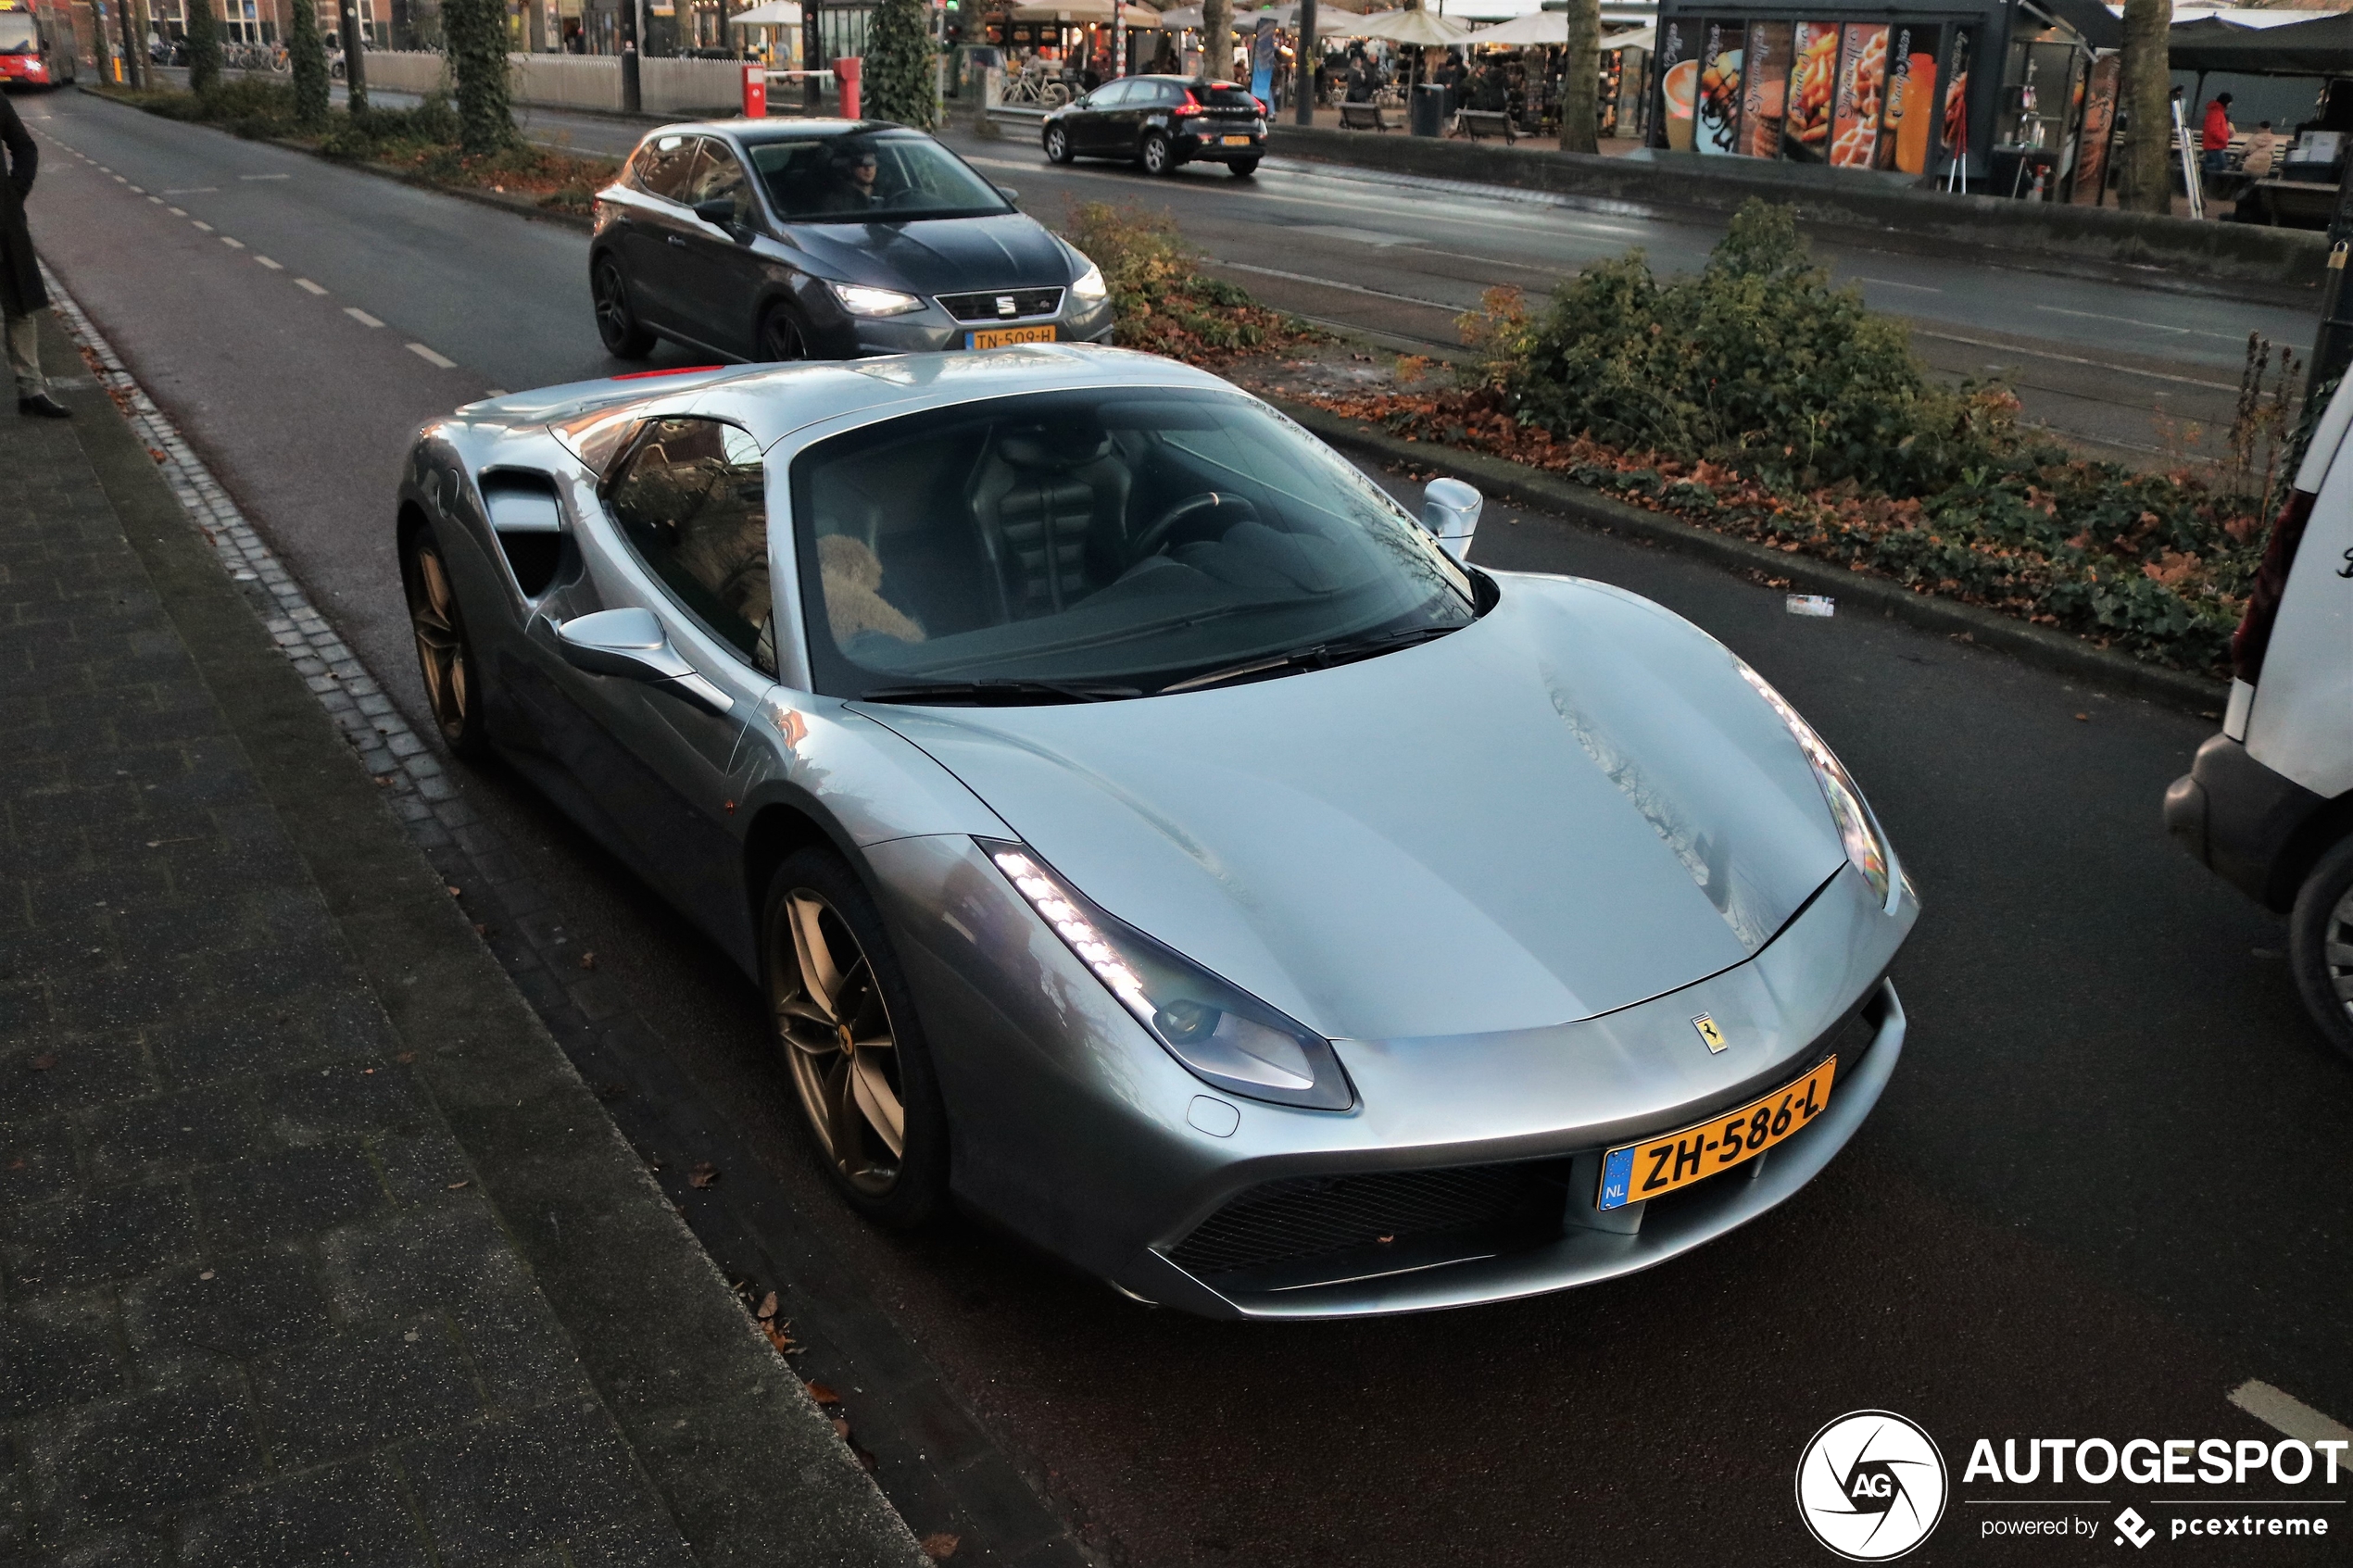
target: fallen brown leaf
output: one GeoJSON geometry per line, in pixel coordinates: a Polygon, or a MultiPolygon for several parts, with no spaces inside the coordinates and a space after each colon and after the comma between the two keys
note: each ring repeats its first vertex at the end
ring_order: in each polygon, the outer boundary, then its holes
{"type": "Polygon", "coordinates": [[[764,1321],[774,1317],[779,1308],[778,1295],[772,1291],[767,1293],[759,1305],[756,1315],[760,1319],[764,1321]]]}
{"type": "Polygon", "coordinates": [[[821,1405],[838,1405],[844,1402],[838,1393],[821,1382],[810,1381],[804,1385],[813,1400],[821,1405]]]}
{"type": "Polygon", "coordinates": [[[836,1418],[832,1424],[836,1436],[845,1441],[849,1440],[851,1429],[849,1423],[845,1419],[836,1418]]]}
{"type": "Polygon", "coordinates": [[[52,1069],[57,1064],[58,1059],[55,1053],[45,1053],[32,1059],[30,1064],[34,1071],[46,1071],[52,1069]]]}
{"type": "Polygon", "coordinates": [[[937,1532],[924,1537],[918,1546],[926,1558],[934,1562],[943,1562],[953,1557],[960,1544],[960,1537],[954,1534],[937,1532]]]}
{"type": "Polygon", "coordinates": [[[797,1352],[798,1348],[788,1332],[789,1324],[782,1319],[761,1321],[759,1326],[766,1336],[773,1348],[781,1355],[789,1355],[797,1352]]]}
{"type": "Polygon", "coordinates": [[[2074,719],[2079,721],[2089,721],[2090,716],[2087,712],[2079,712],[2073,715],[2074,719]]]}
{"type": "Polygon", "coordinates": [[[582,953],[579,962],[579,968],[587,971],[594,971],[597,967],[597,955],[592,951],[582,953]]]}
{"type": "Polygon", "coordinates": [[[715,1184],[721,1173],[719,1168],[711,1160],[697,1161],[690,1169],[689,1177],[690,1185],[697,1189],[707,1189],[715,1184]]]}
{"type": "Polygon", "coordinates": [[[462,890],[459,886],[453,884],[446,884],[446,890],[448,895],[454,897],[462,897],[462,890]]]}
{"type": "Polygon", "coordinates": [[[447,1184],[447,1190],[459,1190],[471,1185],[470,1180],[462,1180],[447,1184]]]}
{"type": "Polygon", "coordinates": [[[412,1050],[397,1053],[395,1058],[396,1062],[402,1064],[409,1064],[414,1062],[417,1053],[412,1050]]]}

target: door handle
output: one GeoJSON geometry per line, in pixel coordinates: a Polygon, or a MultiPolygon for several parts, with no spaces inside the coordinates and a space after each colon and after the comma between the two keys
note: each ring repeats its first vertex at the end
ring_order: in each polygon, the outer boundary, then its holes
{"type": "Polygon", "coordinates": [[[680,248],[686,248],[686,242],[683,237],[675,234],[665,235],[667,245],[680,248]]]}

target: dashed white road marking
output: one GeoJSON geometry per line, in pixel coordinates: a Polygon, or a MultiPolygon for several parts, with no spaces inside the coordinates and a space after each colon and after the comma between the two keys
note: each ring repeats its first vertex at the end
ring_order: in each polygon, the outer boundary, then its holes
{"type": "Polygon", "coordinates": [[[161,197],[150,194],[146,198],[151,204],[157,205],[164,205],[161,197]]]}
{"type": "Polygon", "coordinates": [[[2353,1429],[2306,1405],[2277,1387],[2257,1380],[2247,1380],[2225,1396],[2230,1403],[2284,1435],[2309,1443],[2330,1440],[2353,1443],[2353,1429]]]}
{"type": "Polygon", "coordinates": [[[117,182],[115,182],[128,184],[129,182],[126,177],[118,174],[111,177],[117,182]]]}
{"type": "Polygon", "coordinates": [[[372,328],[382,328],[384,324],[382,320],[357,307],[345,307],[345,313],[366,327],[372,328]]]}
{"type": "Polygon", "coordinates": [[[456,369],[456,362],[441,355],[423,344],[411,342],[406,345],[409,349],[431,364],[441,369],[456,369]]]}
{"type": "Polygon", "coordinates": [[[281,172],[279,173],[251,174],[239,175],[240,180],[246,182],[273,181],[283,181],[290,179],[290,174],[281,172]]]}
{"type": "Polygon", "coordinates": [[[135,194],[145,194],[145,188],[134,184],[130,184],[128,188],[132,193],[135,194]]]}
{"type": "Polygon", "coordinates": [[[1943,289],[1932,286],[1871,277],[1857,275],[1852,281],[1860,283],[1901,289],[1914,292],[1943,293],[1943,289]]]}
{"type": "Polygon", "coordinates": [[[222,235],[220,239],[223,245],[232,248],[242,250],[247,248],[242,242],[233,237],[222,235]]]}
{"type": "Polygon", "coordinates": [[[283,270],[283,265],[267,257],[257,253],[254,257],[257,263],[271,270],[283,270]]]}
{"type": "Polygon", "coordinates": [[[323,287],[306,278],[297,277],[294,281],[297,286],[315,295],[325,295],[329,291],[323,287]]]}
{"type": "Polygon", "coordinates": [[[214,232],[212,226],[201,220],[191,220],[193,226],[203,232],[214,232]]]}
{"type": "Polygon", "coordinates": [[[168,211],[175,216],[183,218],[188,216],[186,210],[175,206],[168,207],[168,211]]]}
{"type": "Polygon", "coordinates": [[[166,190],[163,194],[167,195],[196,194],[214,194],[218,192],[219,187],[191,187],[166,190]]]}

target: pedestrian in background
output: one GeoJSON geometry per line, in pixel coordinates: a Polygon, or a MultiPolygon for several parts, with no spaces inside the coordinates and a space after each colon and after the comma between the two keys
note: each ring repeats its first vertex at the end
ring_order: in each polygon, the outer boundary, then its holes
{"type": "Polygon", "coordinates": [[[2270,120],[2259,120],[2257,131],[2247,138],[2242,167],[2245,173],[2252,177],[2260,178],[2268,176],[2271,171],[2277,154],[2278,138],[2273,132],[2270,120]]]}
{"type": "Polygon", "coordinates": [[[0,181],[0,318],[4,318],[6,355],[16,381],[20,414],[55,419],[70,418],[69,410],[49,396],[39,365],[36,314],[48,304],[23,209],[37,173],[38,148],[7,98],[0,94],[0,147],[6,147],[6,178],[0,181]]]}
{"type": "Polygon", "coordinates": [[[2233,102],[2233,95],[2226,92],[2218,94],[2207,105],[2201,136],[2204,169],[2212,173],[2226,172],[2228,165],[2228,151],[2234,132],[2229,118],[2229,107],[2233,102]]]}

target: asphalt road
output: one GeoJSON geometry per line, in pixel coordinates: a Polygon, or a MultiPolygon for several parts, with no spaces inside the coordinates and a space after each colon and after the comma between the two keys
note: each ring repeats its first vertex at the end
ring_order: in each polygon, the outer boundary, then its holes
{"type": "MultiPolygon", "coordinates": [[[[2353,1251],[2343,1221],[2353,1073],[2320,1047],[2288,994],[2281,925],[2179,855],[2158,830],[2157,800],[2211,723],[2095,691],[1887,621],[1790,618],[1776,595],[1680,558],[1528,513],[1493,510],[1475,559],[1603,577],[1659,599],[1721,636],[1807,711],[1866,785],[1925,895],[1927,913],[1894,974],[1913,1021],[1902,1071],[1854,1145],[1809,1190],[1758,1223],[1675,1264],[1603,1286],[1506,1307],[1347,1325],[1221,1326],[1135,1307],[970,1224],[887,1238],[849,1221],[799,1149],[787,1087],[768,1062],[756,998],[641,887],[497,769],[463,785],[623,999],[597,1048],[641,1095],[618,1110],[634,1137],[747,1174],[687,1205],[721,1261],[797,1259],[799,1290],[869,1311],[915,1348],[1101,1562],[1141,1565],[1818,1562],[1791,1516],[1790,1473],[1806,1436],[1843,1411],[1889,1407],[1924,1423],[1957,1470],[1954,1515],[1916,1562],[2060,1560],[2054,1542],[1979,1540],[1989,1508],[1957,1475],[1975,1436],[2266,1436],[2224,1394],[2257,1377],[2341,1420],[2353,1414],[2353,1251]]],[[[581,235],[64,94],[23,105],[48,157],[31,212],[42,253],[413,719],[423,721],[389,543],[391,477],[413,424],[484,391],[609,372],[587,318],[581,235]]],[[[1350,226],[1437,221],[1436,204],[1393,192],[1350,226]]],[[[2151,320],[2221,323],[2228,304],[2149,295],[2151,320]]],[[[2162,1511],[2175,1492],[2011,1490],[2162,1511]]],[[[2298,1560],[2269,1541],[2216,1561],[2298,1560]]],[[[2206,1498],[2274,1498],[2259,1485],[2206,1498]]]]}

